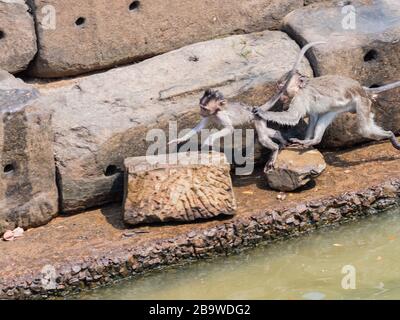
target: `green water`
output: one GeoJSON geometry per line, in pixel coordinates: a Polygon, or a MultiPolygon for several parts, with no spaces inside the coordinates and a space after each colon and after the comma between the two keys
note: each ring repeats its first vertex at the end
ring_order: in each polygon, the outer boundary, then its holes
{"type": "Polygon", "coordinates": [[[83,294],[77,298],[84,299],[400,299],[400,211],[396,210],[336,228],[332,230],[322,230],[316,233],[296,239],[258,247],[235,256],[214,259],[168,270],[160,271],[138,278],[121,282],[112,286],[83,294]],[[355,289],[343,289],[342,280],[346,275],[342,273],[342,268],[347,265],[355,267],[355,289]]]}

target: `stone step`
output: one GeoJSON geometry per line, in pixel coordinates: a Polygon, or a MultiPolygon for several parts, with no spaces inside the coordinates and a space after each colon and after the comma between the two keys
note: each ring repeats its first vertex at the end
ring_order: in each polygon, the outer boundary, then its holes
{"type": "Polygon", "coordinates": [[[33,18],[28,11],[28,7],[23,0],[0,0],[0,68],[11,73],[16,73],[25,70],[34,57],[37,51],[36,36],[33,18]]]}
{"type": "MultiPolygon", "coordinates": [[[[365,86],[377,86],[400,80],[400,2],[392,0],[384,0],[380,1],[369,1],[369,6],[367,1],[353,1],[351,6],[318,7],[308,7],[296,10],[284,18],[284,29],[294,39],[303,45],[315,41],[327,41],[328,45],[320,45],[310,49],[309,59],[317,76],[332,74],[347,76],[359,81],[365,86]]],[[[350,146],[365,141],[358,133],[358,129],[356,115],[348,114],[342,114],[330,127],[325,134],[323,145],[327,147],[335,147],[350,146]]],[[[396,132],[400,132],[400,118],[399,114],[400,102],[399,90],[393,90],[379,96],[373,110],[376,115],[377,123],[386,129],[396,132]]]]}
{"type": "Polygon", "coordinates": [[[41,77],[60,77],[80,74],[90,71],[108,68],[120,64],[124,64],[173,50],[189,44],[235,33],[246,33],[279,28],[282,18],[293,9],[303,6],[303,0],[254,0],[250,1],[232,0],[206,1],[172,0],[157,0],[145,1],[122,0],[118,1],[100,0],[89,2],[85,0],[31,0],[35,8],[39,45],[39,53],[31,71],[33,75],[41,77]]]}
{"type": "MultiPolygon", "coordinates": [[[[122,194],[122,180],[123,162],[125,158],[146,155],[147,148],[154,143],[145,139],[150,129],[163,130],[168,133],[169,121],[178,120],[179,129],[192,128],[200,120],[198,103],[204,89],[212,87],[223,92],[227,99],[239,100],[254,105],[262,105],[275,90],[277,80],[292,68],[300,49],[297,44],[284,33],[275,30],[246,35],[239,35],[198,43],[130,66],[117,68],[110,71],[89,76],[59,84],[50,84],[49,87],[41,86],[43,105],[54,111],[55,151],[60,184],[61,200],[61,207],[64,212],[76,211],[118,200],[122,194]]],[[[302,71],[311,76],[312,72],[307,60],[303,60],[302,71]]]]}
{"type": "Polygon", "coordinates": [[[51,114],[40,106],[37,90],[17,80],[4,71],[0,71],[0,207],[0,236],[7,230],[12,230],[17,227],[27,228],[40,226],[50,221],[58,213],[58,195],[55,178],[55,169],[53,149],[53,136],[51,128],[51,114]]]}

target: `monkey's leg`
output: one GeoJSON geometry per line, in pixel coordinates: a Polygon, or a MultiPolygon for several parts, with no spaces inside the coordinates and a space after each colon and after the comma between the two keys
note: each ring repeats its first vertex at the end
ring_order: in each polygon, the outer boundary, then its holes
{"type": "Polygon", "coordinates": [[[283,137],[280,131],[276,130],[273,135],[272,137],[277,140],[278,140],[282,148],[283,147],[284,147],[288,145],[288,141],[283,137]]]}
{"type": "Polygon", "coordinates": [[[305,138],[305,140],[309,140],[313,138],[314,136],[315,131],[317,123],[319,119],[319,115],[317,114],[310,114],[309,122],[306,133],[305,138]]]}
{"type": "Polygon", "coordinates": [[[258,137],[259,142],[266,148],[272,151],[272,155],[270,160],[267,164],[268,169],[269,168],[273,168],[278,156],[279,152],[279,145],[277,144],[273,141],[272,140],[269,135],[270,134],[270,130],[267,126],[265,122],[261,120],[255,120],[254,122],[258,137]]]}
{"type": "Polygon", "coordinates": [[[400,150],[400,144],[397,139],[393,132],[385,130],[377,125],[374,120],[374,116],[371,110],[372,102],[369,100],[363,100],[358,103],[356,108],[357,112],[357,116],[359,121],[359,130],[361,135],[369,139],[376,140],[390,139],[391,143],[395,149],[400,150]]]}
{"type": "Polygon", "coordinates": [[[338,113],[336,112],[329,112],[319,117],[318,121],[315,127],[314,135],[314,139],[302,140],[298,140],[297,143],[302,145],[303,146],[308,147],[313,146],[319,144],[322,140],[324,134],[328,126],[333,122],[336,117],[338,113]]]}
{"type": "Polygon", "coordinates": [[[304,140],[294,138],[290,139],[291,142],[295,144],[302,144],[302,141],[306,140],[310,140],[313,139],[315,131],[316,126],[319,118],[319,115],[317,114],[310,114],[309,118],[309,122],[306,133],[304,140]]]}

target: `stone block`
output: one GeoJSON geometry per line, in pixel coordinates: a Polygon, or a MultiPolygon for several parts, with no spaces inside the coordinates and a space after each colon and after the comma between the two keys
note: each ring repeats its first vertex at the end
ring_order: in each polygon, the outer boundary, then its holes
{"type": "Polygon", "coordinates": [[[303,5],[303,0],[253,0],[249,1],[231,0],[207,1],[172,0],[120,0],[116,1],[102,0],[91,1],[81,0],[32,0],[35,8],[39,43],[39,52],[32,69],[32,74],[41,77],[57,77],[75,75],[138,61],[194,43],[236,33],[246,33],[279,28],[282,18],[291,11],[303,5]]]}
{"type": "Polygon", "coordinates": [[[124,222],[133,225],[144,223],[151,223],[172,221],[173,222],[189,222],[212,218],[222,215],[235,215],[236,205],[230,173],[230,165],[223,153],[206,153],[190,152],[156,156],[131,158],[125,160],[125,185],[124,222]]]}
{"type": "Polygon", "coordinates": [[[37,90],[30,87],[15,79],[6,72],[0,71],[0,201],[0,235],[7,230],[11,230],[17,227],[27,228],[40,226],[50,221],[58,212],[58,195],[55,176],[55,166],[53,148],[53,136],[51,128],[51,114],[40,106],[37,90]]]}
{"type": "Polygon", "coordinates": [[[0,0],[0,68],[11,73],[16,73],[25,70],[34,57],[37,51],[36,36],[33,18],[28,11],[28,7],[23,0],[0,0]]]}

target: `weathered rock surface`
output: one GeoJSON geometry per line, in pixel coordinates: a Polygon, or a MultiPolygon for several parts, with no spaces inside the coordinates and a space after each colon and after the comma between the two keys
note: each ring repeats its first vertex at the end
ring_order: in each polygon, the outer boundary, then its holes
{"type": "Polygon", "coordinates": [[[309,182],[319,176],[326,168],[326,163],[322,154],[318,151],[314,149],[308,150],[290,149],[286,149],[281,151],[273,169],[266,168],[265,172],[268,184],[272,189],[280,191],[293,191],[304,186],[309,182]]]}
{"type": "MultiPolygon", "coordinates": [[[[348,11],[344,14],[341,7],[323,7],[298,9],[289,14],[284,20],[284,28],[291,36],[302,44],[323,40],[328,41],[328,45],[319,45],[310,50],[309,58],[317,76],[329,74],[338,74],[350,77],[359,81],[365,86],[383,85],[400,79],[400,22],[398,18],[400,14],[400,2],[391,0],[371,1],[372,5],[357,5],[358,2],[351,2],[355,7],[354,15],[348,11]],[[352,16],[355,20],[354,29],[352,27],[352,16]]],[[[322,144],[327,147],[335,147],[348,146],[365,141],[358,133],[356,115],[350,114],[343,114],[328,128],[322,144]]],[[[400,120],[398,113],[400,106],[400,100],[397,89],[380,95],[373,109],[378,124],[389,130],[400,132],[400,120]]]]}
{"type": "Polygon", "coordinates": [[[46,223],[56,215],[58,210],[58,195],[55,178],[55,169],[53,149],[53,135],[51,129],[51,114],[40,107],[37,90],[33,89],[12,77],[8,73],[0,71],[0,162],[1,168],[0,177],[0,235],[8,229],[19,227],[25,228],[35,227],[46,223]]]}
{"type": "MultiPolygon", "coordinates": [[[[239,35],[196,44],[159,56],[131,66],[123,67],[106,72],[47,87],[42,87],[43,104],[54,111],[55,149],[57,166],[60,177],[61,204],[63,211],[74,211],[118,200],[122,192],[122,174],[123,162],[125,158],[145,155],[148,147],[153,141],[146,141],[146,135],[151,128],[160,129],[168,133],[168,125],[170,120],[178,120],[179,129],[192,128],[200,120],[198,102],[203,90],[210,87],[221,90],[227,98],[260,105],[266,101],[275,90],[276,82],[284,73],[290,70],[299,52],[299,46],[284,33],[269,31],[246,35],[239,35]]],[[[304,73],[313,74],[309,65],[306,59],[301,67],[304,73]]]]}
{"type": "Polygon", "coordinates": [[[302,7],[304,0],[255,0],[249,1],[229,0],[209,1],[169,0],[135,1],[129,0],[114,1],[98,0],[91,2],[83,0],[33,0],[35,7],[39,44],[39,53],[32,70],[33,75],[44,77],[57,77],[84,73],[134,61],[182,47],[189,44],[235,33],[246,33],[279,28],[282,18],[293,9],[302,7]],[[55,27],[51,24],[51,9],[57,14],[55,27]]]}
{"type": "Polygon", "coordinates": [[[124,222],[133,225],[144,223],[165,222],[169,221],[180,222],[187,222],[213,218],[222,215],[235,215],[236,205],[230,173],[230,165],[223,153],[205,153],[192,152],[148,157],[138,157],[125,160],[125,188],[124,211],[124,222]]]}
{"type": "Polygon", "coordinates": [[[23,0],[0,0],[0,68],[11,73],[16,73],[25,70],[35,55],[37,51],[35,27],[32,17],[28,11],[28,7],[23,0]]]}

